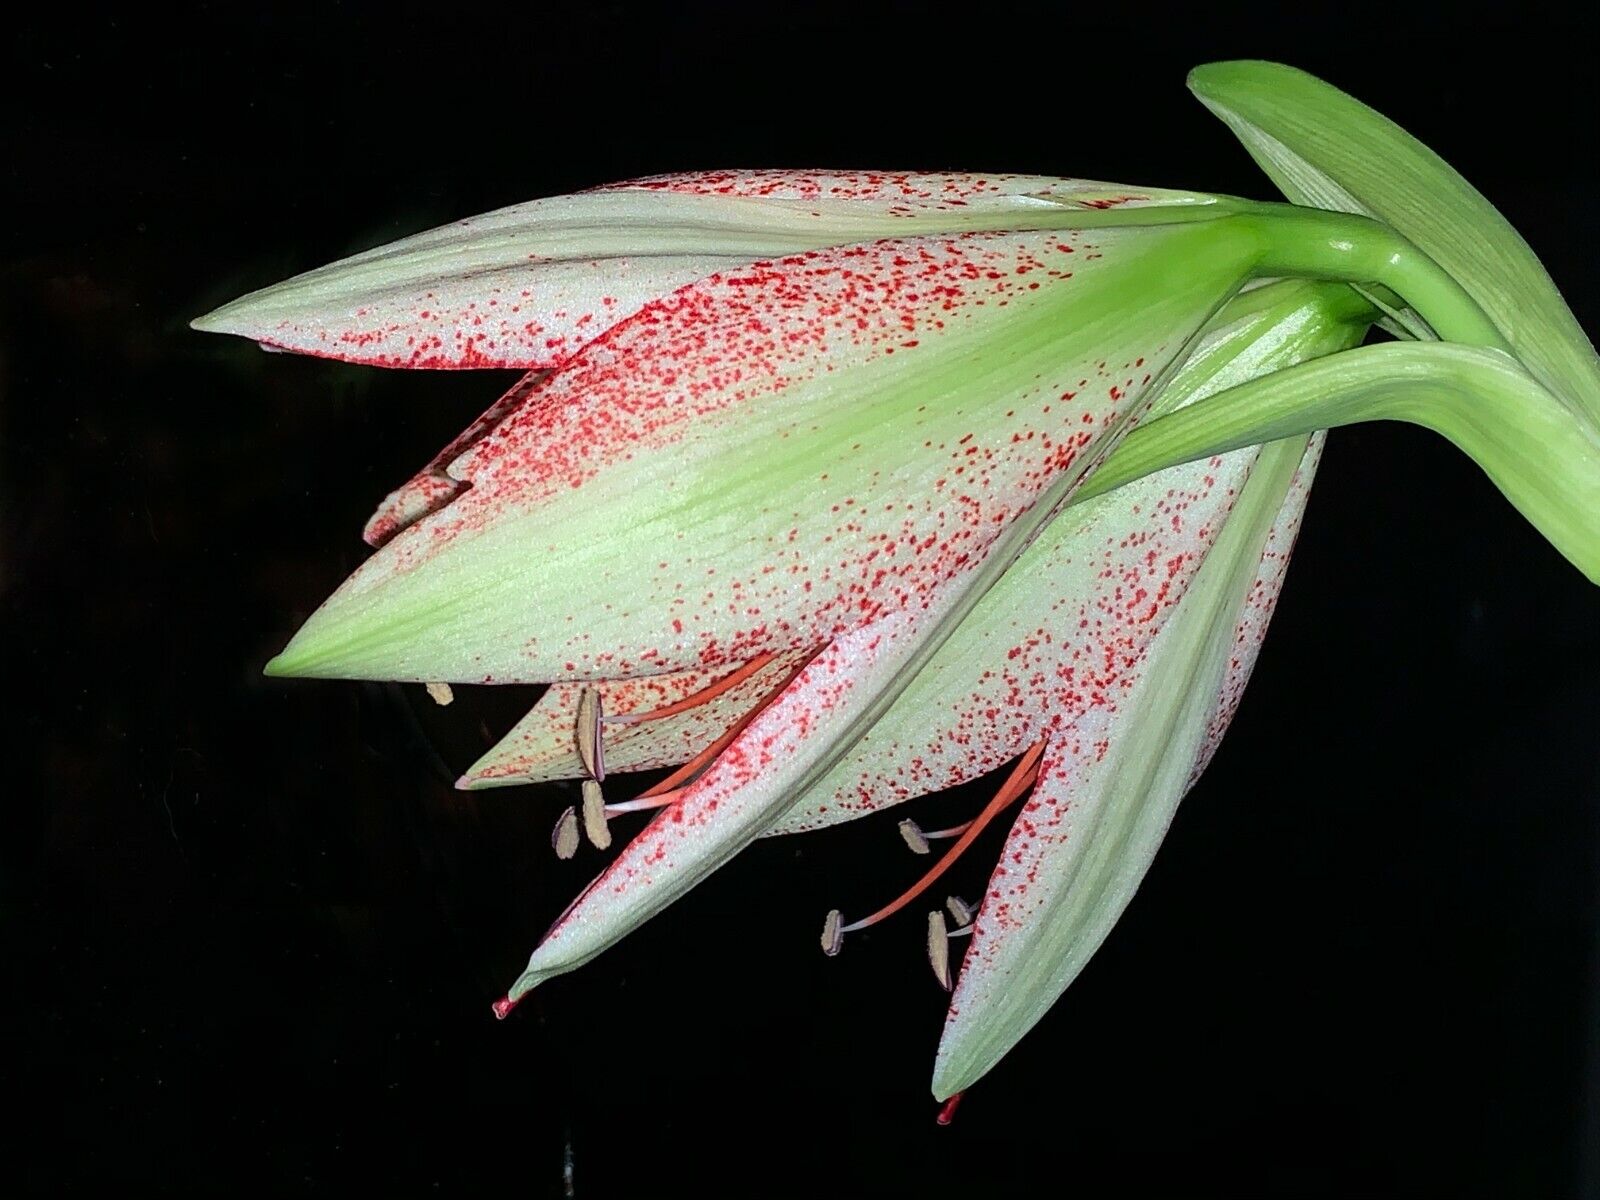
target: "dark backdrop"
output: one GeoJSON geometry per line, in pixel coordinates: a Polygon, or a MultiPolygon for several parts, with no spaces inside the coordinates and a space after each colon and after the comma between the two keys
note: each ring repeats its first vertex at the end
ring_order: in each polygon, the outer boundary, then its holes
{"type": "MultiPolygon", "coordinates": [[[[916,920],[883,927],[831,962],[815,951],[819,915],[886,897],[911,873],[889,818],[757,847],[612,953],[538,992],[503,1025],[487,1009],[593,865],[556,863],[546,843],[560,789],[455,794],[447,783],[533,695],[473,692],[437,711],[414,688],[265,681],[260,665],[364,554],[357,533],[368,509],[498,393],[503,377],[386,373],[287,357],[186,331],[185,320],[247,289],[445,219],[619,177],[709,165],[945,166],[1057,173],[1271,195],[1241,149],[1182,89],[1185,69],[1211,57],[1276,56],[1320,73],[1396,117],[1464,169],[1527,234],[1589,329],[1600,328],[1592,34],[1463,26],[1393,28],[1318,6],[1265,25],[1165,24],[1140,5],[1117,27],[985,4],[943,19],[921,6],[635,12],[602,4],[495,17],[477,5],[328,6],[298,13],[230,5],[148,13],[47,5],[8,30],[0,421],[7,766],[0,922],[4,1001],[7,1187],[71,1189],[561,1195],[564,1154],[578,1195],[1214,1194],[1571,1196],[1600,1194],[1595,1157],[1600,595],[1535,536],[1468,462],[1425,433],[1388,425],[1334,433],[1276,623],[1238,720],[1112,939],[1044,1023],[937,1129],[926,1087],[944,1002],[927,977],[916,920]]],[[[972,893],[995,852],[991,837],[960,870],[972,893]]],[[[927,801],[923,812],[968,811],[972,796],[927,801]]]]}

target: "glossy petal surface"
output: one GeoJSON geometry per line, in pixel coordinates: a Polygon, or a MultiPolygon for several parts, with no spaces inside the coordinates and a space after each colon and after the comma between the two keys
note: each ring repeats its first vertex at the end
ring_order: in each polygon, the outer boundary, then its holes
{"type": "Polygon", "coordinates": [[[1202,756],[1233,657],[1236,626],[1261,573],[1263,553],[1287,496],[1292,496],[1306,442],[1297,439],[1265,449],[1230,518],[1161,636],[1129,670],[1126,717],[1118,721],[1102,713],[1049,740],[1034,793],[1018,815],[982,902],[952,1001],[935,1067],[933,1091],[941,1099],[972,1085],[1042,1017],[1100,945],[1138,887],[1202,756]]]}
{"type": "Polygon", "coordinates": [[[587,348],[448,467],[469,488],[395,537],[322,606],[274,665],[277,672],[396,679],[509,682],[607,678],[736,664],[760,652],[816,646],[895,608],[913,606],[978,553],[1058,475],[1085,470],[1141,408],[1145,386],[1188,342],[1248,271],[1257,247],[1249,230],[1226,219],[1076,233],[970,234],[820,250],[710,278],[654,305],[587,348]]]}
{"type": "Polygon", "coordinates": [[[664,176],[518,204],[389,243],[242,297],[194,322],[197,329],[238,334],[272,347],[371,365],[414,368],[556,367],[613,325],[683,285],[752,260],[884,237],[973,230],[1058,228],[1107,210],[1209,204],[1211,196],[1046,177],[915,173],[724,172],[664,176]]]}
{"type": "MultiPolygon", "coordinates": [[[[510,732],[463,775],[457,786],[468,788],[496,787],[579,777],[584,773],[572,737],[580,692],[589,685],[601,692],[606,714],[646,712],[672,704],[716,683],[727,670],[687,671],[586,684],[560,683],[551,685],[530,712],[510,732]]],[[[766,666],[710,701],[670,717],[635,725],[608,725],[604,732],[606,770],[611,774],[677,765],[687,761],[711,744],[803,662],[807,651],[793,651],[775,656],[766,666]]]]}
{"type": "MultiPolygon", "coordinates": [[[[1096,726],[1099,738],[1113,736],[1134,692],[1136,670],[1181,600],[1252,469],[1257,450],[1251,448],[1157,473],[1067,508],[1044,530],[853,752],[774,827],[773,833],[797,832],[846,820],[992,772],[1042,737],[1096,726]]],[[[1332,285],[1280,283],[1234,300],[1187,365],[1165,390],[1156,414],[1186,407],[1248,379],[1348,346],[1360,337],[1371,311],[1347,289],[1332,285]]],[[[1240,666],[1253,660],[1253,646],[1240,645],[1240,666]]],[[[1120,449],[1100,470],[1116,472],[1120,449]]],[[[1250,632],[1257,640],[1265,632],[1262,620],[1250,632]]],[[[1257,598],[1268,610],[1274,591],[1257,598]]],[[[1229,689],[1236,695],[1244,680],[1237,676],[1229,689]]]]}

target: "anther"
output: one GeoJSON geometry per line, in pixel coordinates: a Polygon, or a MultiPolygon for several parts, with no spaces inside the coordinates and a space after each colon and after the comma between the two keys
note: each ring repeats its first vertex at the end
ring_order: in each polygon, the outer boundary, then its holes
{"type": "Polygon", "coordinates": [[[594,779],[584,779],[581,784],[582,810],[582,821],[584,832],[588,839],[597,849],[604,850],[609,848],[612,840],[607,822],[607,811],[600,783],[594,779]]]}
{"type": "MultiPolygon", "coordinates": [[[[878,923],[899,911],[939,879],[997,815],[1031,789],[1038,775],[1039,761],[1047,743],[1042,739],[1023,753],[1015,763],[1009,775],[995,795],[975,819],[960,827],[958,840],[919,880],[894,900],[860,920],[839,926],[838,933],[842,935],[858,931],[878,923]]],[[[941,835],[923,833],[925,839],[941,835]]]]}
{"type": "Polygon", "coordinates": [[[585,772],[590,778],[604,781],[605,775],[601,731],[602,703],[599,691],[591,687],[584,687],[581,691],[577,707],[575,735],[579,758],[585,772]]]}
{"type": "Polygon", "coordinates": [[[842,946],[843,933],[841,912],[837,909],[829,911],[826,917],[821,937],[821,945],[824,953],[830,957],[838,954],[842,946]]]}
{"type": "Polygon", "coordinates": [[[431,682],[426,684],[426,691],[430,698],[439,706],[449,706],[453,701],[453,690],[448,682],[431,682]]]}
{"type": "Polygon", "coordinates": [[[552,832],[552,846],[559,859],[568,860],[574,857],[579,847],[580,841],[578,816],[572,807],[567,807],[559,817],[552,832]]]}
{"type": "Polygon", "coordinates": [[[930,846],[927,838],[917,823],[908,818],[899,822],[898,827],[899,833],[909,849],[914,853],[920,855],[926,855],[930,853],[930,846]]]}
{"type": "Polygon", "coordinates": [[[946,898],[946,907],[959,931],[963,931],[972,924],[974,914],[973,910],[961,897],[952,895],[946,898]]]}
{"type": "Polygon", "coordinates": [[[898,828],[909,849],[916,854],[923,855],[930,853],[932,841],[959,837],[966,832],[971,825],[970,821],[945,829],[933,831],[925,831],[914,821],[908,818],[900,822],[898,828]]]}
{"type": "Polygon", "coordinates": [[[952,987],[948,933],[943,911],[935,910],[928,914],[927,925],[927,951],[930,965],[937,980],[947,993],[952,987]]]}

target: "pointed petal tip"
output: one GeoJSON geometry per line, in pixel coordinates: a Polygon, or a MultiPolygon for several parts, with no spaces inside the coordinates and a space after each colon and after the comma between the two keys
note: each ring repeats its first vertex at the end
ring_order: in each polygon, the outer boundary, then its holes
{"type": "Polygon", "coordinates": [[[948,1067],[941,1046],[941,1052],[936,1060],[934,1073],[931,1083],[931,1092],[934,1099],[942,1105],[948,1105],[975,1081],[957,1077],[948,1067]]]}
{"type": "Polygon", "coordinates": [[[457,789],[467,791],[480,791],[524,784],[533,781],[497,771],[491,752],[469,767],[459,776],[454,785],[457,789]]]}
{"type": "Polygon", "coordinates": [[[190,328],[198,332],[226,334],[248,337],[256,336],[244,318],[247,314],[249,295],[225,303],[210,311],[194,318],[189,323],[190,328]]]}
{"type": "Polygon", "coordinates": [[[337,671],[329,672],[323,656],[307,653],[297,634],[283,650],[267,661],[263,668],[263,675],[275,678],[302,678],[322,676],[332,674],[337,678],[337,671]]]}
{"type": "Polygon", "coordinates": [[[1187,88],[1198,95],[1205,96],[1218,89],[1243,81],[1253,79],[1258,81],[1265,75],[1281,73],[1304,75],[1299,69],[1269,60],[1249,59],[1231,59],[1202,64],[1191,69],[1186,78],[1187,88]]]}
{"type": "Polygon", "coordinates": [[[269,659],[263,666],[263,675],[272,678],[284,678],[295,677],[299,674],[295,669],[295,664],[285,651],[269,659]]]}
{"type": "Polygon", "coordinates": [[[547,970],[536,970],[530,965],[518,977],[505,996],[496,1006],[497,1012],[500,1006],[504,1004],[506,1013],[516,1006],[530,992],[553,973],[547,970]]]}

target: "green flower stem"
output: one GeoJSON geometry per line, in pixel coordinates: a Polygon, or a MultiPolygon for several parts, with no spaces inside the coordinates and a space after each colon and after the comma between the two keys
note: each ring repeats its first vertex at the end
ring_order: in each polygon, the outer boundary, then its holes
{"type": "Polygon", "coordinates": [[[1134,430],[1074,498],[1081,501],[1172,465],[1318,429],[1377,419],[1404,420],[1438,432],[1477,462],[1506,496],[1553,545],[1592,580],[1600,584],[1600,436],[1510,355],[1494,350],[1443,343],[1394,343],[1359,348],[1240,384],[1134,430]]]}
{"type": "Polygon", "coordinates": [[[1338,280],[1353,284],[1376,283],[1390,288],[1421,314],[1443,340],[1511,352],[1512,348],[1474,298],[1452,276],[1408,240],[1384,224],[1363,216],[1275,204],[1262,204],[1238,219],[1257,222],[1266,247],[1260,269],[1263,274],[1338,280]]]}

